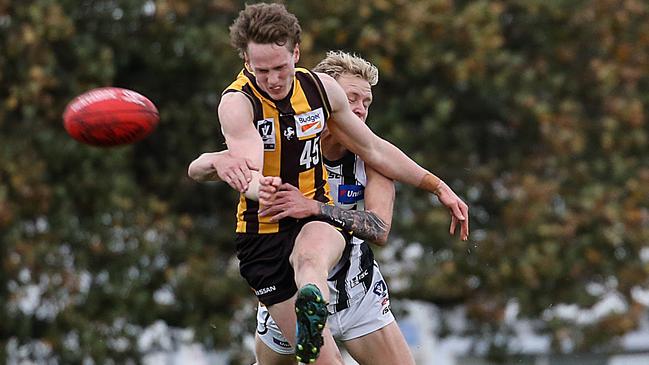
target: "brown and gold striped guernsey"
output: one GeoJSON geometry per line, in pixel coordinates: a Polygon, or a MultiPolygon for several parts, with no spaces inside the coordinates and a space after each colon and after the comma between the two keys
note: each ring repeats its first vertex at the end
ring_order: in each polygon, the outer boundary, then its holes
{"type": "MultiPolygon", "coordinates": [[[[264,143],[264,157],[263,176],[280,176],[283,183],[289,183],[299,188],[306,197],[327,203],[331,202],[326,170],[323,166],[320,142],[320,137],[331,110],[323,85],[317,76],[305,68],[297,68],[292,89],[287,97],[281,100],[274,100],[257,86],[254,74],[245,69],[240,72],[237,78],[223,93],[240,92],[250,99],[254,112],[254,123],[264,143]]],[[[237,223],[236,232],[264,234],[280,232],[296,221],[291,218],[282,219],[277,223],[270,223],[268,217],[258,217],[259,204],[241,194],[237,212],[237,223]]]]}

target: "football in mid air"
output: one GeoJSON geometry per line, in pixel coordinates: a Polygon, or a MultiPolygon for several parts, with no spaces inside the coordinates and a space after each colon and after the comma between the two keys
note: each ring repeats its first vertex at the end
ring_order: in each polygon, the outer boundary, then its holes
{"type": "Polygon", "coordinates": [[[79,141],[90,145],[107,147],[134,143],[143,139],[156,129],[159,119],[159,113],[154,104],[146,97],[132,90],[114,87],[104,87],[90,90],[74,98],[67,106],[63,115],[64,127],[69,135],[79,141]]]}

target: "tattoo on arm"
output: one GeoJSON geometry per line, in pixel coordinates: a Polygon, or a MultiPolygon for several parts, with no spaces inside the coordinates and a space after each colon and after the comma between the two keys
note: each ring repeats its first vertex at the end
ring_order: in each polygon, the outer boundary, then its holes
{"type": "Polygon", "coordinates": [[[352,231],[353,235],[363,239],[375,242],[379,241],[383,237],[387,234],[387,225],[376,214],[372,212],[352,210],[345,210],[338,207],[320,203],[320,216],[331,219],[340,224],[344,229],[352,231]]]}

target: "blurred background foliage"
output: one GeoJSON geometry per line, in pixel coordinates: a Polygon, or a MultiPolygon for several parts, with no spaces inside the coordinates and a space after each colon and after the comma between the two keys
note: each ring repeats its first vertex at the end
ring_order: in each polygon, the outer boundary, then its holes
{"type": "MultiPolygon", "coordinates": [[[[637,296],[638,289],[649,289],[649,157],[647,116],[649,101],[649,5],[643,0],[537,1],[368,0],[361,2],[285,1],[301,21],[304,32],[300,66],[311,67],[330,49],[353,50],[379,66],[381,76],[368,122],[372,128],[447,181],[471,205],[471,240],[467,243],[448,236],[448,213],[433,199],[409,187],[399,186],[391,247],[383,252],[388,280],[406,284],[393,287],[393,297],[425,300],[447,309],[465,306],[470,325],[464,335],[489,341],[512,332],[504,310],[514,303],[517,318],[531,320],[538,332],[551,335],[555,351],[615,351],[618,337],[635,329],[648,304],[637,296]],[[616,295],[624,304],[621,309],[588,323],[555,315],[551,308],[562,303],[590,309],[606,295],[616,295]]],[[[187,164],[202,152],[221,149],[224,144],[214,112],[222,90],[238,73],[242,63],[228,43],[228,27],[245,3],[231,0],[0,0],[0,359],[11,353],[25,359],[49,359],[62,363],[135,363],[164,344],[157,338],[143,344],[141,333],[152,326],[191,330],[189,338],[210,348],[230,351],[236,364],[243,360],[242,337],[251,330],[254,299],[238,272],[233,243],[235,193],[224,185],[196,184],[186,177],[187,164]],[[149,97],[160,108],[161,122],[153,136],[133,146],[103,149],[80,145],[65,134],[60,117],[67,102],[87,89],[111,85],[133,89],[149,97]]],[[[507,344],[493,343],[493,352],[508,353],[507,344]]]]}

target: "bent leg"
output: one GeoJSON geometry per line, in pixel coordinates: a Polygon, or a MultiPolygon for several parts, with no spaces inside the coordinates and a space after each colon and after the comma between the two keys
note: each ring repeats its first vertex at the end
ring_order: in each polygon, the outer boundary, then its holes
{"type": "Polygon", "coordinates": [[[302,361],[308,362],[317,359],[316,364],[342,364],[342,358],[330,332],[326,325],[326,321],[328,314],[326,303],[329,298],[329,292],[327,280],[330,271],[339,260],[342,255],[346,243],[344,235],[328,223],[317,221],[313,221],[305,224],[296,238],[294,247],[290,256],[290,261],[295,273],[295,282],[299,288],[295,309],[297,316],[298,331],[296,341],[296,357],[302,361]]]}
{"type": "Polygon", "coordinates": [[[329,272],[339,260],[342,255],[346,242],[342,233],[329,224],[324,222],[316,221],[305,224],[296,239],[294,248],[290,257],[290,261],[295,273],[295,281],[299,289],[310,283],[315,284],[320,290],[327,302],[329,298],[329,293],[327,279],[329,272]]]}
{"type": "Polygon", "coordinates": [[[361,337],[346,341],[345,346],[353,358],[361,365],[415,365],[414,359],[406,342],[396,322],[393,322],[388,325],[376,331],[361,337]]]}

